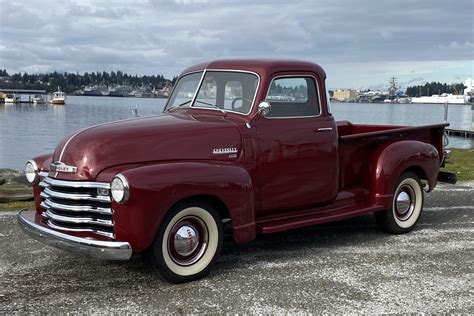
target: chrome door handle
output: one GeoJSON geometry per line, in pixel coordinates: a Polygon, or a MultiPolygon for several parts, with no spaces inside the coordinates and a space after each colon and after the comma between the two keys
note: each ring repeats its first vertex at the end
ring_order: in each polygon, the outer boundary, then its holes
{"type": "Polygon", "coordinates": [[[326,132],[331,131],[334,129],[330,127],[325,127],[327,128],[318,128],[317,131],[320,132],[326,132]]]}

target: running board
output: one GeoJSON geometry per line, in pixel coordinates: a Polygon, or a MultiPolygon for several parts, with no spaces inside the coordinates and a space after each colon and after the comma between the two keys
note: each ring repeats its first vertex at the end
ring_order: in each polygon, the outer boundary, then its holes
{"type": "Polygon", "coordinates": [[[300,215],[293,217],[277,218],[269,220],[257,221],[257,231],[261,234],[266,234],[280,232],[298,228],[320,224],[335,221],[342,220],[362,215],[369,213],[383,210],[385,208],[380,205],[358,204],[360,205],[355,205],[338,209],[327,210],[315,209],[315,211],[311,213],[307,213],[304,215],[300,215]]]}

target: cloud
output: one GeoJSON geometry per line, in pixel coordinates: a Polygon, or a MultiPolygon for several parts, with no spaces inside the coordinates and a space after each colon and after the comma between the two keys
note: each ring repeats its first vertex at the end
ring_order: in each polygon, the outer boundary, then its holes
{"type": "Polygon", "coordinates": [[[392,2],[363,0],[359,1],[342,0],[338,1],[323,0],[279,1],[194,1],[190,0],[110,1],[64,1],[48,0],[27,2],[12,0],[0,2],[0,67],[13,71],[70,71],[121,70],[135,74],[162,74],[172,77],[190,64],[218,58],[247,58],[258,57],[303,59],[328,65],[339,71],[349,64],[372,66],[367,76],[361,66],[362,73],[332,74],[358,83],[376,80],[390,69],[400,71],[399,75],[415,76],[430,70],[419,66],[428,67],[438,61],[453,65],[458,61],[473,61],[473,33],[472,22],[473,2],[469,0],[458,0],[455,5],[443,0],[403,0],[392,2]]]}

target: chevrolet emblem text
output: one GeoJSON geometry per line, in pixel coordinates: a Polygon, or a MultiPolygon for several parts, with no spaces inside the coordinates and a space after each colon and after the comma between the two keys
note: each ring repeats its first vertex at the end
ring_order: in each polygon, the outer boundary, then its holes
{"type": "Polygon", "coordinates": [[[50,171],[55,172],[74,173],[78,172],[77,171],[77,167],[67,165],[61,162],[57,162],[50,164],[50,171]]]}
{"type": "Polygon", "coordinates": [[[236,153],[238,152],[237,148],[216,148],[214,149],[213,150],[213,154],[231,154],[236,153]]]}

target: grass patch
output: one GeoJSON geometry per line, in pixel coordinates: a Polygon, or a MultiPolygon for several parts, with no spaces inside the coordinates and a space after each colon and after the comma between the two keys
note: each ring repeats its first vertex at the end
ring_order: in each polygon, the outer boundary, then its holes
{"type": "MultiPolygon", "coordinates": [[[[16,184],[5,184],[0,186],[0,197],[20,195],[31,193],[32,195],[32,187],[16,184]]],[[[3,202],[5,203],[0,202],[0,211],[17,211],[24,208],[34,208],[34,201],[14,201],[12,202],[3,202]]]]}
{"type": "Polygon", "coordinates": [[[34,209],[34,202],[32,201],[16,201],[18,202],[0,203],[0,212],[3,211],[18,211],[24,208],[27,208],[34,209]]]}
{"type": "Polygon", "coordinates": [[[443,170],[452,172],[456,173],[458,181],[465,181],[474,180],[474,149],[451,149],[451,158],[447,161],[443,170]]]}
{"type": "Polygon", "coordinates": [[[15,184],[5,184],[0,186],[0,191],[14,191],[22,189],[25,190],[32,190],[32,187],[23,185],[15,184]]]}

